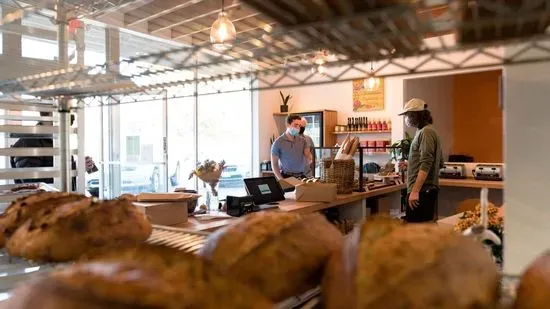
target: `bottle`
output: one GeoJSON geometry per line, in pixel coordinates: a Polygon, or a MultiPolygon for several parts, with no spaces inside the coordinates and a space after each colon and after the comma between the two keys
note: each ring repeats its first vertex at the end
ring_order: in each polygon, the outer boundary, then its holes
{"type": "Polygon", "coordinates": [[[359,131],[363,131],[365,130],[364,125],[364,120],[363,118],[365,117],[360,117],[359,120],[359,131]]]}
{"type": "Polygon", "coordinates": [[[377,123],[377,131],[382,131],[382,120],[379,119],[377,123]]]}
{"type": "Polygon", "coordinates": [[[372,131],[372,121],[370,120],[369,119],[367,127],[367,131],[372,131]]]}
{"type": "Polygon", "coordinates": [[[386,120],[384,119],[382,123],[382,131],[386,131],[384,132],[388,131],[388,128],[386,120]]]}
{"type": "Polygon", "coordinates": [[[387,125],[388,129],[388,131],[391,131],[392,129],[391,119],[388,119],[387,125]]]}
{"type": "Polygon", "coordinates": [[[348,117],[347,120],[347,131],[351,131],[351,118],[348,117]]]}

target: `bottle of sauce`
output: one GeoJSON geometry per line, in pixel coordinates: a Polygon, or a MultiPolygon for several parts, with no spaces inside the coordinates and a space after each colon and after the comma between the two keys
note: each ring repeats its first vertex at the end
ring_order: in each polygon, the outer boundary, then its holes
{"type": "Polygon", "coordinates": [[[382,123],[380,119],[376,122],[376,131],[382,131],[382,123]]]}
{"type": "Polygon", "coordinates": [[[367,131],[372,131],[372,120],[368,120],[367,131]]]}
{"type": "Polygon", "coordinates": [[[388,131],[388,128],[387,121],[384,119],[382,123],[382,131],[386,131],[384,132],[388,131]]]}
{"type": "Polygon", "coordinates": [[[391,131],[392,130],[392,126],[391,119],[388,119],[387,125],[388,129],[388,131],[391,131]]]}

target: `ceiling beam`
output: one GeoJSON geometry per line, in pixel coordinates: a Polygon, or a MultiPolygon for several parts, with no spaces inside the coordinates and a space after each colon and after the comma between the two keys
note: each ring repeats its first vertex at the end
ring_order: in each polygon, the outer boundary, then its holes
{"type": "MultiPolygon", "coordinates": [[[[206,32],[210,31],[211,26],[208,26],[201,29],[191,32],[182,34],[182,35],[172,37],[175,39],[180,39],[202,32],[206,32]]],[[[249,15],[234,19],[231,20],[237,28],[237,23],[242,22],[246,19],[258,16],[261,13],[254,13],[249,15]]],[[[260,26],[259,26],[252,28],[255,29],[264,29],[260,26]]],[[[273,26],[275,25],[275,23],[267,24],[266,22],[266,25],[273,26]]],[[[247,29],[243,31],[248,31],[251,29],[247,29]]],[[[236,32],[239,33],[241,32],[236,32]]]]}
{"type": "Polygon", "coordinates": [[[147,13],[147,17],[143,18],[132,17],[132,12],[128,12],[129,14],[127,19],[125,15],[125,22],[127,26],[131,26],[140,23],[149,21],[163,16],[179,10],[188,7],[195,5],[203,1],[204,0],[188,0],[168,1],[164,0],[160,1],[158,0],[149,5],[136,9],[147,13]]]}
{"type": "MultiPolygon", "coordinates": [[[[220,11],[221,13],[221,6],[219,9],[215,9],[204,13],[202,14],[195,15],[192,17],[185,19],[179,21],[170,25],[171,26],[158,27],[154,26],[150,28],[150,32],[154,34],[155,33],[168,29],[178,26],[204,18],[210,16],[219,14],[220,11]]],[[[236,8],[240,6],[240,5],[241,4],[237,3],[225,7],[225,10],[228,10],[236,8]]]]}

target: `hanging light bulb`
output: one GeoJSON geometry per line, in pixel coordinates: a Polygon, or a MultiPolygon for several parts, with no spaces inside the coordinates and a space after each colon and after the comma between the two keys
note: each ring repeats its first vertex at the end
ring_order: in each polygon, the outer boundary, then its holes
{"type": "Polygon", "coordinates": [[[364,88],[370,91],[377,89],[379,89],[378,88],[380,84],[380,79],[375,77],[374,78],[374,74],[373,65],[371,61],[371,71],[370,75],[371,75],[369,78],[364,80],[363,85],[364,88]]]}
{"type": "Polygon", "coordinates": [[[366,88],[368,90],[374,90],[378,88],[379,86],[380,81],[379,78],[377,78],[370,76],[372,77],[370,77],[364,81],[364,88],[366,88]]]}
{"type": "Polygon", "coordinates": [[[231,48],[232,44],[236,37],[236,29],[224,10],[224,1],[222,0],[222,9],[218,16],[217,20],[213,24],[211,28],[210,35],[210,40],[214,47],[219,50],[225,50],[231,48]]]}
{"type": "Polygon", "coordinates": [[[323,75],[323,73],[324,75],[326,71],[326,67],[325,66],[321,64],[321,66],[320,64],[317,68],[318,73],[323,75]]]}

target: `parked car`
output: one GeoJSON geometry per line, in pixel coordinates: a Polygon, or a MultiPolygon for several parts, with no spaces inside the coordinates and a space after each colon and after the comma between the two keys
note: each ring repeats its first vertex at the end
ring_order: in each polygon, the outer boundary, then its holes
{"type": "MultiPolygon", "coordinates": [[[[152,166],[123,166],[121,172],[121,193],[128,193],[137,194],[143,192],[159,192],[161,184],[160,177],[160,171],[158,166],[150,167],[152,166]]],[[[93,175],[93,177],[87,181],[87,186],[89,193],[95,196],[99,196],[99,190],[100,182],[98,173],[93,175]]],[[[105,187],[105,193],[107,191],[105,187]]]]}
{"type": "Polygon", "coordinates": [[[220,187],[239,187],[244,185],[243,180],[245,177],[249,177],[249,173],[243,173],[241,168],[236,165],[226,165],[222,173],[220,180],[220,187]]]}

